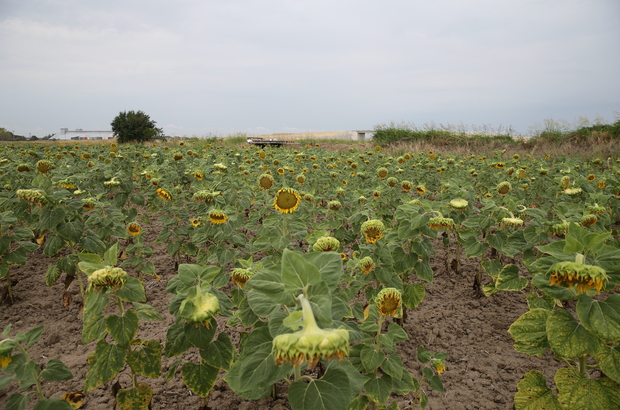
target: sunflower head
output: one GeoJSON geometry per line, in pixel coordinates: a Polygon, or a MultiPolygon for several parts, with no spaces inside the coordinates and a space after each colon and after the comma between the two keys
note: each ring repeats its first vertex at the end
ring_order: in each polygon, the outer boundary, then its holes
{"type": "Polygon", "coordinates": [[[293,189],[287,188],[278,190],[274,200],[274,208],[282,213],[291,213],[299,207],[300,203],[300,196],[298,192],[293,189]]]}
{"type": "Polygon", "coordinates": [[[213,209],[215,210],[211,210],[208,214],[208,217],[212,224],[222,224],[227,222],[227,216],[225,212],[221,210],[217,209],[213,209]]]}
{"type": "Polygon", "coordinates": [[[592,182],[596,180],[596,176],[593,174],[589,174],[587,177],[587,181],[590,182],[592,182]]]}
{"type": "Polygon", "coordinates": [[[468,208],[468,201],[464,199],[460,198],[455,198],[450,201],[450,207],[458,211],[462,211],[468,208]]]}
{"type": "Polygon", "coordinates": [[[88,278],[89,285],[87,290],[95,292],[99,292],[107,287],[111,287],[115,291],[121,289],[124,285],[128,278],[127,274],[123,269],[107,266],[107,267],[100,269],[94,271],[88,278]]]}
{"type": "Polygon", "coordinates": [[[337,252],[340,247],[340,242],[338,239],[331,237],[321,237],[315,242],[313,246],[313,250],[317,252],[337,252]]]}
{"type": "Polygon", "coordinates": [[[193,194],[193,199],[197,202],[210,202],[214,201],[216,197],[220,195],[220,191],[211,191],[201,190],[193,194]]]}
{"type": "Polygon", "coordinates": [[[570,177],[566,175],[564,175],[560,180],[560,185],[563,190],[565,190],[569,188],[570,184],[570,177]]]}
{"type": "Polygon", "coordinates": [[[413,186],[411,182],[407,180],[403,180],[401,183],[401,188],[402,192],[410,192],[413,188],[413,186]]]}
{"type": "Polygon", "coordinates": [[[426,189],[423,185],[418,185],[416,188],[416,192],[420,195],[424,195],[422,194],[426,193],[426,189]]]}
{"type": "Polygon", "coordinates": [[[132,222],[127,225],[126,230],[127,233],[133,236],[136,236],[140,234],[141,232],[141,226],[136,222],[132,222]]]}
{"type": "Polygon", "coordinates": [[[234,283],[235,283],[240,287],[244,287],[246,282],[254,275],[254,272],[250,270],[246,269],[238,268],[236,268],[231,271],[231,277],[234,283]]]}
{"type": "Polygon", "coordinates": [[[197,170],[194,174],[195,179],[199,181],[203,181],[204,179],[204,174],[202,172],[198,171],[197,170]]]}
{"type": "Polygon", "coordinates": [[[42,208],[48,201],[42,192],[43,191],[32,189],[20,189],[16,191],[17,199],[28,201],[27,202],[40,208],[42,208]]]}
{"type": "Polygon", "coordinates": [[[512,188],[510,183],[508,181],[504,181],[500,183],[499,183],[496,188],[497,193],[503,196],[508,194],[512,188]]]}
{"type": "Polygon", "coordinates": [[[337,211],[341,209],[342,207],[342,205],[340,201],[334,200],[333,201],[329,201],[327,204],[328,209],[332,211],[337,211]]]}
{"type": "Polygon", "coordinates": [[[53,168],[52,164],[49,161],[45,160],[40,160],[36,163],[36,167],[38,171],[42,174],[48,174],[53,168]]]}
{"type": "Polygon", "coordinates": [[[591,226],[595,225],[598,221],[598,217],[594,214],[590,214],[582,217],[579,222],[582,226],[591,226]]]}
{"type": "Polygon", "coordinates": [[[593,287],[598,293],[608,281],[609,277],[604,269],[597,266],[584,264],[584,260],[583,255],[577,254],[574,262],[568,261],[560,262],[553,264],[547,273],[549,277],[550,286],[557,285],[567,287],[576,290],[576,294],[587,293],[593,287]]]}
{"type": "Polygon", "coordinates": [[[367,200],[368,199],[364,196],[360,196],[358,199],[358,203],[362,205],[365,204],[366,204],[367,200]]]}
{"type": "Polygon", "coordinates": [[[402,317],[402,296],[400,291],[394,288],[383,288],[377,295],[375,299],[379,314],[383,316],[399,318],[402,317]]]}
{"type": "Polygon", "coordinates": [[[14,346],[14,341],[10,339],[5,339],[0,342],[0,368],[4,368],[9,365],[12,361],[12,356],[11,356],[14,346]]]}
{"type": "Polygon", "coordinates": [[[258,182],[260,189],[268,190],[272,188],[274,185],[274,180],[272,176],[268,174],[263,174],[259,176],[258,182]]]}
{"type": "Polygon", "coordinates": [[[120,186],[120,181],[115,177],[113,177],[113,178],[107,181],[103,181],[105,182],[103,183],[106,188],[112,188],[120,186]]]}
{"type": "Polygon", "coordinates": [[[376,172],[379,179],[383,179],[387,178],[388,174],[388,172],[387,168],[383,167],[379,167],[376,172]]]}
{"type": "Polygon", "coordinates": [[[221,163],[217,163],[215,164],[214,165],[214,170],[221,173],[225,173],[227,170],[228,169],[227,166],[221,163]]]}
{"type": "Polygon", "coordinates": [[[446,367],[444,361],[441,359],[435,359],[433,362],[433,366],[437,372],[438,375],[441,375],[446,369],[446,367]]]}
{"type": "Polygon", "coordinates": [[[83,202],[82,209],[89,211],[95,209],[96,202],[94,199],[90,198],[85,198],[87,199],[82,199],[83,202]]]}
{"type": "Polygon", "coordinates": [[[361,227],[361,231],[365,238],[367,243],[375,244],[378,240],[382,239],[385,227],[382,221],[378,220],[369,220],[364,222],[361,227]]]}
{"type": "Polygon", "coordinates": [[[524,222],[523,219],[510,217],[511,218],[503,218],[501,222],[501,226],[504,227],[517,228],[522,227],[524,222]]]}
{"type": "Polygon", "coordinates": [[[386,182],[389,187],[392,188],[396,187],[398,184],[398,179],[394,177],[390,177],[386,179],[386,182]]]}
{"type": "Polygon", "coordinates": [[[429,219],[429,228],[433,230],[438,230],[442,229],[446,230],[453,229],[455,225],[453,219],[451,218],[439,217],[434,217],[429,219]]]}
{"type": "Polygon", "coordinates": [[[190,218],[189,221],[193,227],[197,227],[199,226],[201,222],[199,218],[190,218]]]}
{"type": "Polygon", "coordinates": [[[16,169],[18,173],[19,172],[30,172],[31,170],[30,166],[26,164],[19,164],[16,169]]]}
{"type": "Polygon", "coordinates": [[[196,296],[188,296],[181,304],[179,310],[180,316],[188,322],[209,327],[209,322],[219,311],[220,307],[218,298],[213,294],[207,291],[201,290],[199,287],[196,296]]]}
{"type": "Polygon", "coordinates": [[[604,215],[605,213],[605,208],[596,204],[595,205],[589,206],[586,209],[588,213],[593,214],[604,215]]]}
{"type": "Polygon", "coordinates": [[[563,221],[563,222],[555,224],[552,225],[549,229],[549,233],[554,236],[557,236],[564,235],[568,232],[569,226],[569,222],[567,221],[563,221]]]}
{"type": "Polygon", "coordinates": [[[171,195],[165,190],[161,188],[158,188],[156,191],[158,197],[162,199],[167,201],[172,199],[171,195]]]}
{"type": "Polygon", "coordinates": [[[527,176],[527,174],[525,170],[523,169],[519,169],[517,172],[517,177],[522,180],[523,178],[524,180],[527,176]]]}
{"type": "Polygon", "coordinates": [[[582,193],[582,189],[578,187],[574,187],[572,188],[568,188],[564,190],[564,193],[568,195],[573,196],[578,195],[582,193]]]}
{"type": "Polygon", "coordinates": [[[375,263],[371,257],[368,256],[361,259],[359,265],[363,274],[367,275],[373,271],[375,267],[375,263]]]}
{"type": "Polygon", "coordinates": [[[598,188],[600,189],[604,189],[607,185],[605,181],[604,180],[600,180],[598,183],[598,188]]]}
{"type": "Polygon", "coordinates": [[[296,181],[300,184],[304,184],[306,180],[306,177],[303,173],[296,176],[296,181]]]}

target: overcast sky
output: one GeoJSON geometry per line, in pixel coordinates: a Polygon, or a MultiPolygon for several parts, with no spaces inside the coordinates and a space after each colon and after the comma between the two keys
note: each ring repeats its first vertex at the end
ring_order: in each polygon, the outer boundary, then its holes
{"type": "Polygon", "coordinates": [[[109,130],[111,121],[120,111],[143,110],[169,135],[248,134],[366,129],[388,122],[437,123],[513,128],[521,134],[549,119],[573,122],[584,115],[593,121],[597,115],[612,123],[620,107],[620,1],[616,0],[372,0],[178,0],[174,1],[155,0],[0,0],[0,126],[21,135],[45,136],[60,129],[109,130]]]}

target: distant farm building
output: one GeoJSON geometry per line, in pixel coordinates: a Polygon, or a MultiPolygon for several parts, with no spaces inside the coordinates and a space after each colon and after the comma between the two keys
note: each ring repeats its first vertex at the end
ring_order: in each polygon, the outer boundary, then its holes
{"type": "Polygon", "coordinates": [[[79,128],[71,131],[66,128],[61,128],[59,133],[53,135],[50,139],[63,140],[105,140],[114,138],[114,134],[113,131],[86,131],[79,128]]]}

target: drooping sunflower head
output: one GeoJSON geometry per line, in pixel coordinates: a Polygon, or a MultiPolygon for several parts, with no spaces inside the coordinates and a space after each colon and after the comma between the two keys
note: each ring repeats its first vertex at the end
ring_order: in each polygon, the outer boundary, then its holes
{"type": "Polygon", "coordinates": [[[590,215],[585,215],[581,218],[579,223],[583,226],[585,227],[587,226],[591,226],[595,225],[598,221],[597,215],[593,214],[588,214],[590,215]]]}
{"type": "Polygon", "coordinates": [[[19,164],[16,169],[18,173],[19,172],[30,172],[31,170],[30,166],[24,163],[23,164],[19,164]]]}
{"type": "Polygon", "coordinates": [[[578,195],[582,193],[582,189],[579,187],[575,187],[571,188],[568,188],[564,190],[564,193],[568,195],[573,196],[578,195]]]}
{"type": "Polygon", "coordinates": [[[212,209],[208,214],[209,220],[210,220],[212,224],[222,224],[227,222],[227,215],[224,211],[217,209],[212,209]]]}
{"type": "Polygon", "coordinates": [[[359,265],[363,274],[367,275],[373,271],[375,267],[375,263],[371,257],[368,256],[361,259],[359,265]]]}
{"type": "Polygon", "coordinates": [[[464,199],[460,198],[455,198],[450,201],[450,207],[458,211],[462,211],[468,208],[468,201],[464,199]]]}
{"type": "Polygon", "coordinates": [[[217,163],[215,164],[214,165],[214,170],[221,173],[225,173],[227,171],[228,167],[225,165],[221,163],[217,163]]]}
{"type": "Polygon", "coordinates": [[[366,204],[367,200],[368,199],[364,196],[360,196],[358,199],[358,203],[362,205],[365,204],[366,204]]]}
{"type": "Polygon", "coordinates": [[[313,245],[313,250],[317,252],[337,252],[340,247],[340,242],[338,239],[331,237],[320,237],[313,245]]]}
{"type": "Polygon", "coordinates": [[[214,201],[216,197],[220,195],[222,193],[219,191],[213,191],[201,190],[193,194],[193,199],[198,202],[210,202],[214,201]]]}
{"type": "Polygon", "coordinates": [[[376,172],[379,179],[383,179],[387,178],[388,174],[388,172],[387,168],[383,167],[379,167],[376,172]]]}
{"type": "Polygon", "coordinates": [[[504,181],[500,183],[499,183],[496,188],[497,193],[503,196],[508,194],[511,190],[511,185],[508,181],[504,181]]]}
{"type": "Polygon", "coordinates": [[[100,269],[94,271],[88,278],[89,285],[88,288],[89,291],[99,292],[106,287],[111,287],[115,291],[123,287],[128,278],[128,274],[123,269],[107,266],[107,267],[100,269]]]}
{"type": "Polygon", "coordinates": [[[103,182],[104,186],[107,188],[112,188],[120,186],[120,181],[115,177],[114,177],[109,180],[103,182]]]}
{"type": "Polygon", "coordinates": [[[300,197],[299,192],[291,188],[279,189],[274,200],[274,208],[282,213],[291,213],[299,207],[300,203],[300,197]]]}
{"type": "Polygon", "coordinates": [[[570,225],[568,221],[562,221],[564,222],[554,224],[550,226],[549,231],[550,235],[557,236],[564,235],[568,232],[569,226],[570,225]]]}
{"type": "Polygon", "coordinates": [[[164,200],[171,200],[172,198],[169,192],[161,188],[158,188],[156,191],[158,197],[164,200]]]}
{"type": "Polygon", "coordinates": [[[586,209],[588,213],[592,214],[605,215],[605,213],[606,211],[604,207],[600,206],[597,204],[589,206],[586,209]]]}
{"type": "Polygon", "coordinates": [[[603,288],[608,281],[609,277],[603,268],[593,265],[588,265],[584,263],[583,255],[577,254],[575,262],[569,261],[560,262],[553,264],[547,273],[549,280],[551,286],[556,285],[563,286],[576,291],[577,296],[582,293],[587,294],[590,289],[594,288],[598,293],[603,288]]]}
{"type": "Polygon", "coordinates": [[[38,171],[42,174],[48,174],[53,168],[52,164],[49,161],[45,160],[40,160],[36,163],[36,167],[38,171]]]}
{"type": "Polygon", "coordinates": [[[238,268],[234,268],[230,273],[233,282],[237,284],[240,287],[244,287],[246,282],[254,275],[254,272],[248,269],[238,268]]]}
{"type": "Polygon", "coordinates": [[[313,203],[315,198],[314,197],[312,194],[308,193],[303,193],[305,194],[301,194],[302,197],[306,202],[313,203]]]}
{"type": "Polygon", "coordinates": [[[446,230],[453,229],[455,225],[453,219],[451,218],[439,217],[434,217],[429,219],[429,228],[433,230],[438,230],[442,229],[446,230]]]}
{"type": "Polygon", "coordinates": [[[142,230],[140,225],[136,222],[132,222],[127,225],[126,230],[127,233],[133,236],[136,236],[140,234],[142,230]]]}
{"type": "Polygon", "coordinates": [[[95,209],[96,202],[94,199],[90,198],[86,198],[81,200],[83,201],[82,209],[89,211],[95,209]]]}
{"type": "Polygon", "coordinates": [[[598,188],[600,189],[604,189],[607,185],[605,181],[604,180],[600,180],[598,183],[598,188]]]}
{"type": "Polygon", "coordinates": [[[508,217],[502,219],[501,224],[502,227],[518,228],[523,226],[524,221],[523,220],[519,218],[508,217]]]}
{"type": "Polygon", "coordinates": [[[524,180],[527,176],[527,174],[525,170],[526,169],[519,169],[517,172],[517,177],[522,180],[523,178],[524,180]]]}
{"type": "Polygon", "coordinates": [[[401,183],[401,188],[402,192],[410,192],[413,188],[413,186],[411,182],[407,180],[403,180],[401,183]]]}
{"type": "Polygon", "coordinates": [[[426,193],[426,188],[422,185],[418,185],[416,188],[416,192],[420,195],[422,195],[426,193]]]}
{"type": "Polygon", "coordinates": [[[211,320],[219,311],[220,307],[218,297],[207,291],[201,290],[195,296],[187,297],[181,304],[179,310],[180,316],[188,322],[198,325],[203,325],[208,327],[211,320]]]}
{"type": "Polygon", "coordinates": [[[387,185],[391,188],[394,188],[398,183],[398,179],[394,177],[388,177],[386,181],[387,185]]]}
{"type": "Polygon", "coordinates": [[[342,207],[342,205],[340,201],[334,200],[333,201],[329,201],[327,204],[328,209],[332,211],[337,211],[341,209],[342,207]]]}
{"type": "Polygon", "coordinates": [[[402,296],[400,291],[395,288],[383,288],[377,295],[375,299],[379,314],[383,316],[399,318],[402,317],[402,296]]]}
{"type": "Polygon", "coordinates": [[[383,234],[385,229],[383,222],[379,220],[373,219],[374,220],[369,220],[363,223],[361,227],[361,231],[365,238],[367,243],[375,244],[379,240],[383,238],[383,234]]]}
{"type": "Polygon", "coordinates": [[[42,208],[48,201],[44,194],[40,190],[32,189],[20,189],[16,191],[17,199],[28,201],[27,202],[40,208],[42,208]]]}
{"type": "Polygon", "coordinates": [[[4,368],[8,366],[12,361],[12,356],[11,356],[14,346],[14,341],[10,339],[6,339],[1,341],[0,342],[0,368],[4,368]]]}
{"type": "Polygon", "coordinates": [[[274,180],[272,176],[268,174],[263,174],[259,176],[258,182],[260,189],[268,190],[272,188],[274,185],[274,180]]]}

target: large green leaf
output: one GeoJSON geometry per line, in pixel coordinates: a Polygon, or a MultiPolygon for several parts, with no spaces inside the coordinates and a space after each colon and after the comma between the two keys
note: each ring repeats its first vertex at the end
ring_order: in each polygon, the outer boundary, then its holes
{"type": "Polygon", "coordinates": [[[162,370],[161,366],[162,348],[161,344],[157,341],[153,340],[142,340],[138,339],[132,342],[133,347],[132,350],[128,353],[127,362],[134,372],[143,376],[154,379],[159,377],[162,370]]]}
{"type": "Polygon", "coordinates": [[[558,391],[558,398],[564,408],[571,409],[581,409],[604,410],[615,408],[615,404],[620,401],[620,386],[616,384],[614,389],[614,383],[600,382],[591,378],[582,376],[577,369],[564,367],[556,371],[555,380],[558,391]]]}
{"type": "Polygon", "coordinates": [[[184,383],[196,394],[201,397],[207,397],[213,387],[218,376],[219,369],[204,363],[198,365],[188,362],[181,367],[181,373],[184,383]]]}
{"type": "Polygon", "coordinates": [[[5,410],[22,410],[26,409],[26,407],[29,401],[30,396],[35,393],[30,393],[23,395],[20,393],[13,393],[10,397],[7,403],[5,410]]]}
{"type": "MultiPolygon", "coordinates": [[[[247,292],[247,302],[254,313],[260,317],[269,317],[274,311],[280,307],[280,304],[274,301],[269,295],[264,293],[264,292],[253,289],[247,292]]],[[[289,295],[284,289],[282,287],[282,292],[289,295]]]]}
{"type": "Polygon", "coordinates": [[[421,303],[425,296],[425,285],[422,283],[418,283],[414,284],[404,284],[404,292],[402,296],[402,301],[405,306],[410,309],[414,309],[421,303]]]}
{"type": "Polygon", "coordinates": [[[137,278],[132,277],[128,277],[127,281],[122,288],[115,292],[116,296],[126,301],[131,302],[146,302],[146,297],[143,285],[137,278]]]}
{"type": "Polygon", "coordinates": [[[373,345],[368,346],[364,346],[361,350],[360,354],[360,358],[367,372],[372,372],[382,364],[385,359],[385,354],[382,350],[377,348],[373,345]]]}
{"type": "Polygon", "coordinates": [[[558,400],[553,394],[552,390],[547,387],[545,375],[535,370],[532,370],[525,374],[522,380],[518,383],[516,392],[514,398],[514,404],[515,410],[533,410],[537,409],[556,410],[563,410],[558,400]]]}
{"type": "Polygon", "coordinates": [[[582,295],[579,296],[576,310],[579,318],[586,329],[607,343],[613,343],[620,340],[620,295],[611,295],[606,300],[602,301],[595,300],[588,296],[582,295]]]}
{"type": "Polygon", "coordinates": [[[379,378],[375,377],[371,377],[364,385],[364,389],[369,397],[374,401],[380,404],[384,405],[389,397],[393,387],[392,377],[388,374],[384,374],[379,378]]]}
{"type": "Polygon", "coordinates": [[[157,309],[147,304],[137,302],[133,302],[135,309],[140,320],[149,321],[159,321],[165,319],[158,313],[157,309]]]}
{"type": "Polygon", "coordinates": [[[571,358],[580,357],[597,350],[596,339],[578,322],[574,318],[570,312],[561,309],[550,312],[547,321],[547,337],[552,350],[558,355],[567,358],[571,358]]]}
{"type": "Polygon", "coordinates": [[[43,230],[47,230],[52,231],[58,226],[58,224],[64,221],[65,213],[64,208],[45,208],[41,213],[39,220],[39,228],[43,230]]]}
{"type": "Polygon", "coordinates": [[[73,221],[65,222],[58,224],[57,229],[58,234],[65,239],[75,244],[77,244],[80,240],[84,231],[84,226],[80,221],[74,220],[73,221]]]}
{"type": "Polygon", "coordinates": [[[414,268],[417,263],[419,258],[418,255],[412,252],[410,253],[405,253],[402,247],[396,247],[392,252],[392,258],[394,261],[393,267],[396,274],[401,274],[405,272],[409,271],[414,268]]]}
{"type": "Polygon", "coordinates": [[[343,370],[337,369],[331,369],[320,379],[311,381],[310,383],[298,382],[293,383],[289,388],[288,396],[290,405],[293,410],[345,410],[348,408],[350,392],[348,376],[343,370]]]}
{"type": "Polygon", "coordinates": [[[283,253],[281,269],[282,281],[286,290],[290,292],[294,292],[302,289],[309,285],[313,285],[318,284],[321,280],[321,276],[318,270],[315,266],[308,262],[300,255],[292,251],[285,249],[283,253]]]}
{"type": "Polygon", "coordinates": [[[433,272],[431,267],[429,263],[425,260],[420,260],[415,266],[414,270],[416,275],[421,279],[429,283],[433,283],[433,272]]]}
{"type": "Polygon", "coordinates": [[[611,347],[603,345],[604,346],[600,346],[599,350],[595,356],[595,360],[604,374],[608,376],[616,382],[620,382],[620,350],[616,347],[611,347]]]}
{"type": "Polygon", "coordinates": [[[308,262],[316,267],[320,274],[321,280],[325,282],[330,290],[334,290],[340,282],[341,277],[343,273],[342,261],[341,254],[334,252],[312,252],[302,256],[308,262]]]}
{"type": "Polygon", "coordinates": [[[179,355],[183,353],[192,347],[192,343],[187,339],[185,332],[185,322],[178,320],[169,327],[166,335],[165,352],[165,357],[168,358],[173,357],[179,355]]]}
{"type": "Polygon", "coordinates": [[[215,334],[216,329],[216,325],[215,320],[212,319],[207,326],[200,324],[189,323],[185,324],[184,331],[188,341],[200,349],[207,349],[209,344],[213,338],[215,334]]]}
{"type": "Polygon", "coordinates": [[[115,341],[120,345],[126,348],[136,335],[137,333],[139,322],[138,316],[134,308],[126,311],[122,316],[112,315],[106,317],[105,324],[106,329],[115,341]]]}
{"type": "Polygon", "coordinates": [[[529,283],[527,279],[519,276],[519,269],[515,264],[510,264],[503,267],[496,281],[496,287],[498,290],[515,291],[519,291],[525,288],[529,283]]]}
{"type": "Polygon", "coordinates": [[[86,377],[84,388],[85,395],[91,390],[96,388],[114,378],[124,366],[127,350],[119,345],[113,344],[108,344],[105,340],[101,340],[97,344],[95,351],[88,355],[88,364],[89,368],[86,377]]]}
{"type": "Polygon", "coordinates": [[[511,325],[508,331],[515,341],[524,343],[539,348],[548,348],[549,346],[547,339],[546,324],[550,311],[543,309],[533,309],[524,314],[511,325]]]}
{"type": "Polygon", "coordinates": [[[247,283],[245,287],[265,294],[277,304],[290,304],[293,300],[289,292],[285,291],[285,287],[282,283],[281,272],[277,271],[274,269],[266,269],[254,275],[247,283]]]}
{"type": "Polygon", "coordinates": [[[65,365],[58,359],[51,359],[47,364],[45,369],[41,372],[41,376],[44,380],[49,381],[60,381],[69,380],[73,379],[73,375],[69,368],[65,365]]]}
{"type": "Polygon", "coordinates": [[[226,333],[222,332],[218,334],[218,338],[211,343],[206,350],[202,349],[200,350],[200,354],[207,364],[220,369],[229,370],[232,363],[235,351],[230,336],[226,333]]]}
{"type": "Polygon", "coordinates": [[[117,405],[122,410],[149,410],[153,393],[149,385],[141,382],[137,388],[119,390],[116,396],[117,405]]]}

